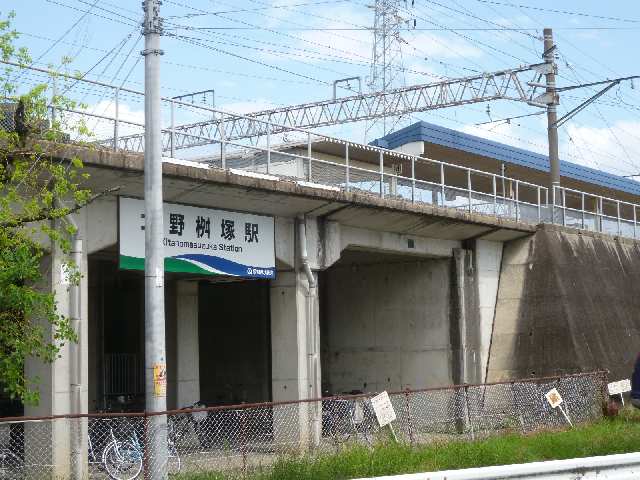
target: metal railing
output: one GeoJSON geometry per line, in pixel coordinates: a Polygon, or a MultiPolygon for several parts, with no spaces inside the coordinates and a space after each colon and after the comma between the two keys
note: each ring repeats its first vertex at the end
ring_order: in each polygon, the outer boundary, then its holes
{"type": "MultiPolygon", "coordinates": [[[[267,174],[335,189],[368,193],[382,197],[388,197],[510,219],[533,224],[548,222],[634,238],[639,236],[636,219],[636,205],[571,189],[559,188],[553,200],[546,187],[505,176],[371,146],[353,143],[300,128],[286,127],[288,133],[279,133],[284,127],[270,121],[172,98],[162,98],[163,134],[163,148],[172,158],[195,159],[223,169],[235,169],[267,174]],[[183,124],[202,125],[196,135],[192,127],[188,135],[175,129],[183,124]],[[320,144],[339,147],[329,154],[315,149],[320,144]],[[253,131],[254,137],[243,137],[233,128],[242,128],[242,135],[253,131]],[[354,159],[362,156],[365,151],[371,157],[366,161],[354,159]],[[576,203],[575,196],[582,197],[582,203],[576,203]]],[[[83,138],[110,149],[143,152],[143,92],[95,81],[52,72],[34,67],[25,67],[30,76],[39,75],[45,83],[52,74],[56,76],[60,91],[94,106],[86,109],[54,109],[57,119],[65,116],[68,121],[85,120],[96,136],[83,138]]]]}
{"type": "MultiPolygon", "coordinates": [[[[216,168],[241,170],[295,180],[351,192],[363,192],[382,197],[398,199],[509,219],[519,222],[537,224],[545,222],[632,238],[639,238],[636,204],[563,187],[557,187],[553,201],[546,187],[507,176],[367,145],[359,144],[301,129],[293,129],[288,135],[297,134],[297,140],[282,144],[283,135],[269,133],[279,127],[266,122],[242,115],[206,107],[197,107],[221,118],[220,140],[210,143],[207,151],[196,159],[216,168]],[[228,140],[224,129],[224,118],[241,117],[248,122],[256,122],[255,131],[267,134],[250,139],[228,140]],[[363,155],[369,157],[366,161],[362,160],[363,155]],[[354,155],[361,158],[354,161],[354,155]]],[[[143,129],[143,124],[101,116],[102,120],[113,122],[116,133],[120,123],[143,129]]],[[[176,154],[176,138],[171,134],[166,148],[172,156],[176,154]]],[[[110,143],[110,149],[118,146],[117,135],[113,139],[98,142],[103,146],[110,143]]],[[[180,102],[173,100],[169,103],[173,111],[180,102]]],[[[81,111],[66,111],[79,116],[81,111]]],[[[132,146],[135,152],[142,146],[132,146]]]]}
{"type": "MultiPolygon", "coordinates": [[[[115,476],[110,478],[136,478],[161,459],[147,447],[155,434],[153,417],[166,416],[168,428],[168,469],[178,477],[201,472],[223,472],[226,477],[243,476],[252,471],[267,468],[282,457],[335,453],[356,444],[370,447],[378,442],[388,441],[390,432],[379,428],[370,400],[372,394],[334,396],[311,400],[209,407],[197,407],[158,413],[103,413],[83,415],[0,419],[0,475],[4,467],[4,478],[43,478],[49,475],[64,479],[71,468],[70,462],[81,458],[88,478],[106,478],[107,474],[129,472],[129,477],[115,476]],[[72,455],[67,449],[69,435],[85,435],[87,448],[79,455],[72,455]]],[[[574,424],[600,418],[607,380],[605,371],[477,385],[464,385],[393,392],[389,394],[397,418],[393,423],[393,432],[399,442],[414,445],[435,442],[478,439],[506,433],[526,433],[540,429],[567,427],[565,416],[547,404],[545,394],[554,387],[563,396],[565,412],[574,424]]]]}
{"type": "Polygon", "coordinates": [[[553,222],[565,226],[636,239],[640,237],[640,229],[638,225],[638,205],[631,203],[607,197],[592,194],[564,187],[555,187],[555,201],[553,222]]]}

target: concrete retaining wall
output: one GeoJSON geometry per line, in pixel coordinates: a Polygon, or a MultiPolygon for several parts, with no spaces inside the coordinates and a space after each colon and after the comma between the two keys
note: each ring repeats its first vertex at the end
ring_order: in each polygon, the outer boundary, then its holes
{"type": "Polygon", "coordinates": [[[634,358],[640,350],[640,244],[631,241],[552,226],[543,226],[531,237],[506,243],[504,250],[489,362],[488,381],[606,368],[610,370],[612,379],[630,377],[634,358]]]}
{"type": "Polygon", "coordinates": [[[324,341],[323,362],[323,383],[334,392],[350,391],[356,389],[367,391],[395,390],[408,387],[415,388],[446,384],[451,381],[451,360],[449,316],[450,259],[426,259],[422,261],[413,261],[367,265],[336,265],[325,272],[322,311],[324,341]]]}

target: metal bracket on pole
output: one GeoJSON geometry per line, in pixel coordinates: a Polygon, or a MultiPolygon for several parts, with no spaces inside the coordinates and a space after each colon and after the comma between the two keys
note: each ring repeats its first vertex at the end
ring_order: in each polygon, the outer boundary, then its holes
{"type": "Polygon", "coordinates": [[[356,76],[354,77],[349,77],[335,80],[333,83],[333,100],[336,100],[337,96],[337,85],[340,83],[347,83],[353,80],[357,80],[358,82],[358,93],[361,94],[362,92],[362,83],[361,78],[360,76],[356,76]]]}
{"type": "Polygon", "coordinates": [[[553,126],[557,127],[561,126],[568,121],[578,113],[596,100],[603,95],[612,88],[621,82],[617,81],[612,83],[573,109],[555,122],[553,126]]]}

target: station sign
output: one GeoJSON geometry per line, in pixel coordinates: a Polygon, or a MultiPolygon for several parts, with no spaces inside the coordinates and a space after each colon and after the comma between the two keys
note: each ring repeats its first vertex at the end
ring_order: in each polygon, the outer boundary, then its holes
{"type": "MultiPolygon", "coordinates": [[[[164,227],[162,242],[164,246],[165,271],[213,275],[225,275],[249,278],[275,278],[275,262],[274,217],[169,203],[163,203],[164,227]]],[[[144,270],[145,246],[145,212],[143,200],[126,197],[119,197],[119,265],[121,269],[144,270]]]]}

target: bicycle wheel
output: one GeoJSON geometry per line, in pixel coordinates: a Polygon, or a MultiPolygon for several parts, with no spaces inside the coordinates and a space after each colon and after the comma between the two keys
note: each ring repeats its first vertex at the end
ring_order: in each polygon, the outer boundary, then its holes
{"type": "Polygon", "coordinates": [[[139,476],[142,470],[143,462],[141,450],[130,442],[126,442],[112,441],[105,449],[103,455],[103,464],[109,476],[114,480],[133,480],[139,476]]]}
{"type": "Polygon", "coordinates": [[[0,479],[5,480],[16,480],[24,478],[22,470],[22,463],[19,457],[10,451],[6,450],[7,451],[0,451],[0,479]]]}

